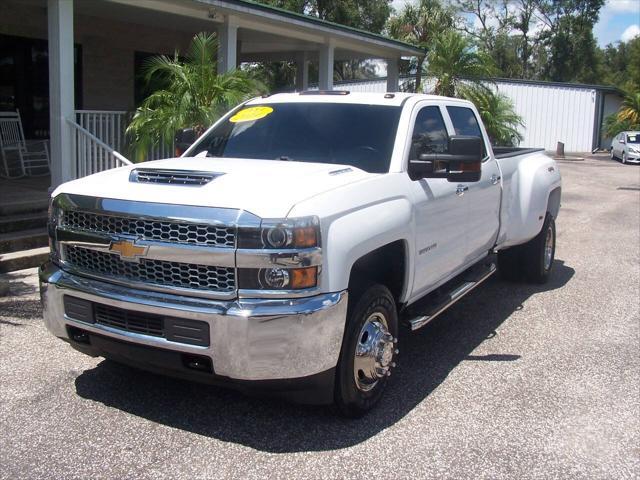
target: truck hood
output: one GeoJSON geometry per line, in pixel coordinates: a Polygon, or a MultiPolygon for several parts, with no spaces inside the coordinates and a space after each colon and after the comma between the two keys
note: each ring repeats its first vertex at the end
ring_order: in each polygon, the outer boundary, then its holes
{"type": "Polygon", "coordinates": [[[284,218],[295,204],[319,194],[363,179],[373,175],[351,166],[330,164],[227,158],[184,157],[142,163],[105,171],[60,185],[53,194],[65,193],[104,198],[122,199],[136,201],[225,208],[242,209],[263,218],[284,218]],[[132,169],[195,171],[220,174],[205,186],[188,186],[169,184],[135,183],[128,180],[132,169]]]}

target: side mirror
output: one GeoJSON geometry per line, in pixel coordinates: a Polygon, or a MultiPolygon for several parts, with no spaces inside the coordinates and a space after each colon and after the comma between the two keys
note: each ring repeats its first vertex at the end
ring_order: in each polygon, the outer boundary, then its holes
{"type": "Polygon", "coordinates": [[[624,144],[626,143],[624,139],[620,139],[619,142],[619,143],[624,144]]]}
{"type": "Polygon", "coordinates": [[[421,154],[418,160],[410,160],[408,168],[409,177],[414,181],[424,178],[445,178],[450,182],[475,182],[481,179],[481,167],[483,155],[483,143],[482,138],[475,136],[467,136],[457,135],[449,137],[448,148],[448,153],[441,153],[421,154]]]}
{"type": "Polygon", "coordinates": [[[197,138],[196,132],[194,128],[187,128],[178,131],[175,137],[175,155],[178,156],[182,155],[195,141],[197,138]]]}

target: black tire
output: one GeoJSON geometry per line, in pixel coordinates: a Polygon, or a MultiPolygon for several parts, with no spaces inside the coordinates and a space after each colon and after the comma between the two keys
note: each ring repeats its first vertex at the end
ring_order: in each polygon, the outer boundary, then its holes
{"type": "Polygon", "coordinates": [[[523,270],[522,261],[523,257],[522,252],[522,246],[515,246],[513,247],[499,251],[497,259],[498,261],[498,273],[503,280],[512,281],[522,280],[523,270]]]}
{"type": "Polygon", "coordinates": [[[611,148],[610,151],[610,157],[612,160],[616,160],[616,158],[614,154],[613,148],[611,148]]]}
{"type": "Polygon", "coordinates": [[[531,282],[536,283],[543,284],[547,282],[551,273],[555,256],[556,233],[555,222],[553,216],[547,212],[541,231],[537,236],[524,245],[523,258],[523,265],[525,277],[531,282]],[[548,242],[548,238],[550,242],[550,257],[547,252],[548,242]]]}
{"type": "MultiPolygon", "coordinates": [[[[362,416],[374,407],[380,399],[388,381],[388,377],[384,376],[371,385],[369,391],[364,391],[356,382],[355,360],[358,343],[362,340],[360,336],[364,327],[372,316],[382,315],[387,324],[388,333],[396,340],[398,335],[398,321],[395,301],[393,295],[385,286],[378,284],[361,287],[360,292],[350,289],[350,295],[346,326],[337,370],[334,399],[338,411],[344,416],[350,418],[358,418],[362,416]]],[[[394,351],[393,360],[396,356],[394,351]]]]}

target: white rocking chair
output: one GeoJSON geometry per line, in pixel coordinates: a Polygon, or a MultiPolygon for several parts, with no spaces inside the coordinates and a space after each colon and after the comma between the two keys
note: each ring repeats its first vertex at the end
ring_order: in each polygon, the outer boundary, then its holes
{"type": "Polygon", "coordinates": [[[46,141],[40,140],[26,142],[21,121],[19,111],[15,112],[0,112],[0,150],[3,162],[4,170],[4,175],[0,174],[8,178],[15,178],[27,175],[31,176],[46,175],[50,173],[50,165],[48,148],[46,141]],[[16,174],[12,171],[9,165],[8,158],[10,153],[14,153],[18,157],[20,173],[16,174]]]}

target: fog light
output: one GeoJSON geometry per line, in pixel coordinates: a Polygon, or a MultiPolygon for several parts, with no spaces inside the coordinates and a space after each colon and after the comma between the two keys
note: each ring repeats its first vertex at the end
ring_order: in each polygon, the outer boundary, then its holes
{"type": "Polygon", "coordinates": [[[273,288],[280,289],[288,286],[290,279],[289,273],[286,269],[278,268],[270,268],[262,271],[262,275],[263,285],[268,288],[273,288]]]}

